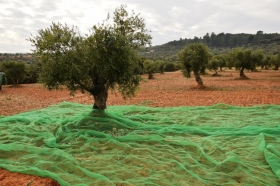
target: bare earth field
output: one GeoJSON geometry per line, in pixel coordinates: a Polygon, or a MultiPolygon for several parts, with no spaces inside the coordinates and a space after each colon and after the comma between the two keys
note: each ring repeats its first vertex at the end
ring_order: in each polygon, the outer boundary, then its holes
{"type": "MultiPolygon", "coordinates": [[[[280,105],[280,72],[271,70],[263,70],[259,72],[244,72],[251,80],[233,80],[239,76],[237,71],[229,71],[217,72],[221,75],[213,78],[211,75],[201,76],[206,87],[205,89],[196,89],[196,83],[193,77],[189,79],[184,78],[180,71],[154,75],[155,79],[151,80],[147,80],[147,76],[142,76],[145,80],[141,85],[134,98],[124,100],[120,94],[110,92],[109,97],[107,102],[107,106],[118,105],[133,105],[157,107],[197,106],[202,106],[213,105],[219,103],[223,103],[238,106],[248,106],[266,104],[275,104],[280,105]]],[[[49,91],[40,84],[29,84],[27,85],[21,85],[17,87],[9,86],[3,86],[3,90],[0,93],[0,116],[7,116],[31,110],[44,108],[50,105],[59,103],[64,101],[71,102],[75,102],[85,104],[93,104],[93,100],[92,95],[77,93],[73,98],[66,89],[49,91]]],[[[12,173],[0,168],[0,186],[14,186],[18,185],[55,186],[59,184],[50,179],[27,175],[23,175],[16,173],[12,173]],[[36,184],[32,184],[32,179],[34,183],[36,179],[36,184]]]]}

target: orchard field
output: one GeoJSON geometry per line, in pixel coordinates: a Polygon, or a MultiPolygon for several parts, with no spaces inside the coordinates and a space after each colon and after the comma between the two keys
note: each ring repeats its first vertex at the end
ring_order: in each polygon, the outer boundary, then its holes
{"type": "MultiPolygon", "coordinates": [[[[108,107],[105,117],[109,117],[114,127],[109,130],[109,124],[97,133],[83,135],[96,137],[97,141],[87,139],[92,146],[83,145],[78,153],[75,149],[65,151],[66,155],[77,152],[77,156],[73,155],[78,167],[83,167],[83,173],[72,173],[83,178],[87,185],[143,185],[147,184],[164,185],[227,185],[279,185],[278,162],[274,160],[275,155],[279,159],[280,146],[276,138],[278,136],[280,96],[280,71],[262,70],[258,72],[245,72],[250,80],[234,80],[239,76],[238,71],[226,70],[218,73],[218,77],[210,76],[213,72],[201,77],[206,88],[197,90],[194,78],[186,79],[180,71],[161,74],[155,74],[153,80],[148,80],[146,75],[142,76],[144,80],[133,98],[124,100],[118,93],[110,92],[107,103],[108,107]],[[81,166],[87,162],[100,167],[91,171],[87,166],[81,166]],[[130,152],[130,156],[125,157],[120,154],[130,152]],[[98,181],[94,182],[86,176],[98,181]],[[118,170],[123,166],[125,170],[118,170]],[[98,154],[89,154],[96,151],[98,154]],[[108,159],[104,158],[107,154],[108,159]]],[[[38,117],[45,118],[44,122],[49,125],[57,121],[61,121],[68,131],[74,130],[73,126],[68,126],[75,118],[80,125],[86,112],[90,112],[93,101],[90,95],[78,93],[74,96],[70,96],[68,91],[63,89],[48,91],[40,84],[25,84],[18,86],[4,86],[0,94],[0,127],[2,131],[1,146],[0,150],[8,153],[0,158],[0,167],[10,170],[0,169],[0,186],[25,185],[77,185],[83,183],[65,173],[57,173],[62,167],[54,168],[55,174],[51,174],[51,161],[55,162],[55,158],[50,160],[45,167],[49,172],[41,175],[41,177],[28,175],[27,173],[38,175],[44,166],[38,166],[38,162],[30,161],[34,167],[39,167],[40,171],[26,167],[28,156],[22,161],[20,155],[24,150],[25,145],[40,145],[28,136],[20,137],[19,132],[13,134],[13,130],[25,130],[27,125],[37,125],[39,121],[38,117]],[[8,152],[7,145],[14,142],[15,147],[22,148],[18,153],[12,150],[8,152]],[[5,158],[23,164],[16,164],[14,170],[11,164],[5,162],[5,158]],[[13,137],[7,137],[10,131],[13,137]],[[13,129],[12,124],[18,125],[13,129]],[[6,130],[5,125],[11,127],[6,130]],[[60,108],[62,113],[57,113],[60,108]],[[70,181],[66,182],[68,176],[70,181]],[[51,177],[52,179],[42,177],[51,177]]],[[[54,144],[44,141],[40,148],[62,149],[58,145],[71,143],[61,133],[54,144]]],[[[92,114],[85,127],[91,127],[89,121],[97,121],[92,118],[102,118],[103,116],[92,114]]],[[[86,141],[81,140],[79,135],[76,146],[86,141]]],[[[54,133],[58,134],[61,129],[56,129],[54,133]]],[[[53,129],[47,127],[45,131],[53,129]]]]}

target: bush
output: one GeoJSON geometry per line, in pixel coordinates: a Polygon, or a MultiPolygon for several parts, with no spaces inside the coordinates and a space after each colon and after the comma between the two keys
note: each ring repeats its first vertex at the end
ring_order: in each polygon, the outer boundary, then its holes
{"type": "Polygon", "coordinates": [[[164,68],[164,71],[167,72],[172,72],[177,70],[175,64],[171,62],[170,62],[166,63],[166,64],[164,68]]]}
{"type": "Polygon", "coordinates": [[[10,61],[4,61],[6,62],[2,62],[0,66],[0,71],[3,71],[6,75],[8,82],[9,83],[14,84],[14,85],[22,83],[26,76],[26,64],[24,62],[10,61]]]}

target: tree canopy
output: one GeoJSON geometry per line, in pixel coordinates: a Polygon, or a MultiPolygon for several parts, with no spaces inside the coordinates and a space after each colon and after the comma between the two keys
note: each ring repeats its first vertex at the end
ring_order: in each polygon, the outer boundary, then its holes
{"type": "Polygon", "coordinates": [[[25,79],[26,75],[26,64],[24,62],[12,61],[5,61],[0,64],[0,71],[2,71],[4,72],[9,83],[16,85],[20,83],[25,79]]]}
{"type": "Polygon", "coordinates": [[[198,85],[202,86],[203,84],[203,82],[199,74],[200,72],[205,70],[206,66],[209,61],[210,55],[209,50],[207,46],[201,43],[194,43],[187,45],[185,48],[178,53],[179,59],[181,61],[182,65],[182,71],[184,76],[189,77],[190,77],[191,72],[193,71],[195,77],[198,84],[198,85]]]}
{"type": "Polygon", "coordinates": [[[66,25],[52,23],[51,27],[44,29],[38,31],[39,36],[32,36],[28,39],[35,46],[34,52],[40,59],[41,64],[40,81],[44,83],[46,87],[50,89],[57,88],[64,85],[69,89],[72,95],[78,90],[89,92],[94,98],[94,108],[99,109],[105,109],[109,89],[118,90],[125,98],[133,95],[140,82],[140,77],[134,73],[139,61],[139,57],[136,52],[143,47],[151,44],[151,37],[143,19],[133,11],[131,14],[126,10],[126,6],[122,5],[114,10],[112,22],[108,13],[107,19],[102,24],[94,25],[90,34],[84,36],[80,36],[78,28],[74,27],[71,28],[66,25]]]}
{"type": "Polygon", "coordinates": [[[238,47],[240,48],[234,48],[229,55],[229,59],[228,66],[230,67],[234,66],[237,70],[240,70],[240,79],[248,79],[248,78],[244,73],[244,71],[245,69],[250,70],[255,70],[257,64],[260,64],[262,59],[263,59],[263,55],[262,51],[258,50],[257,51],[253,51],[250,49],[245,49],[238,47]]]}

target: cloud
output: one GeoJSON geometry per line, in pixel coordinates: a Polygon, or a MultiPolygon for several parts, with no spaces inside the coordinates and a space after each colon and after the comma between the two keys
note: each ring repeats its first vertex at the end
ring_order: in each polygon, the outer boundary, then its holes
{"type": "Polygon", "coordinates": [[[158,45],[182,38],[202,37],[207,33],[215,32],[217,34],[222,32],[229,33],[255,33],[259,30],[263,30],[266,33],[276,32],[280,30],[279,20],[280,14],[280,2],[277,0],[255,1],[251,0],[237,0],[233,1],[229,0],[175,0],[171,1],[149,0],[110,0],[106,1],[98,0],[85,0],[81,1],[75,0],[58,0],[54,1],[46,0],[30,0],[26,1],[12,0],[0,0],[0,42],[1,40],[0,52],[30,52],[31,46],[30,42],[26,41],[30,34],[36,35],[40,29],[48,28],[52,22],[56,22],[65,23],[70,26],[74,25],[78,27],[82,34],[88,33],[92,26],[103,21],[109,12],[112,16],[114,9],[125,3],[128,10],[133,10],[145,19],[147,29],[152,31],[153,40],[152,41],[153,45],[158,45]]]}

